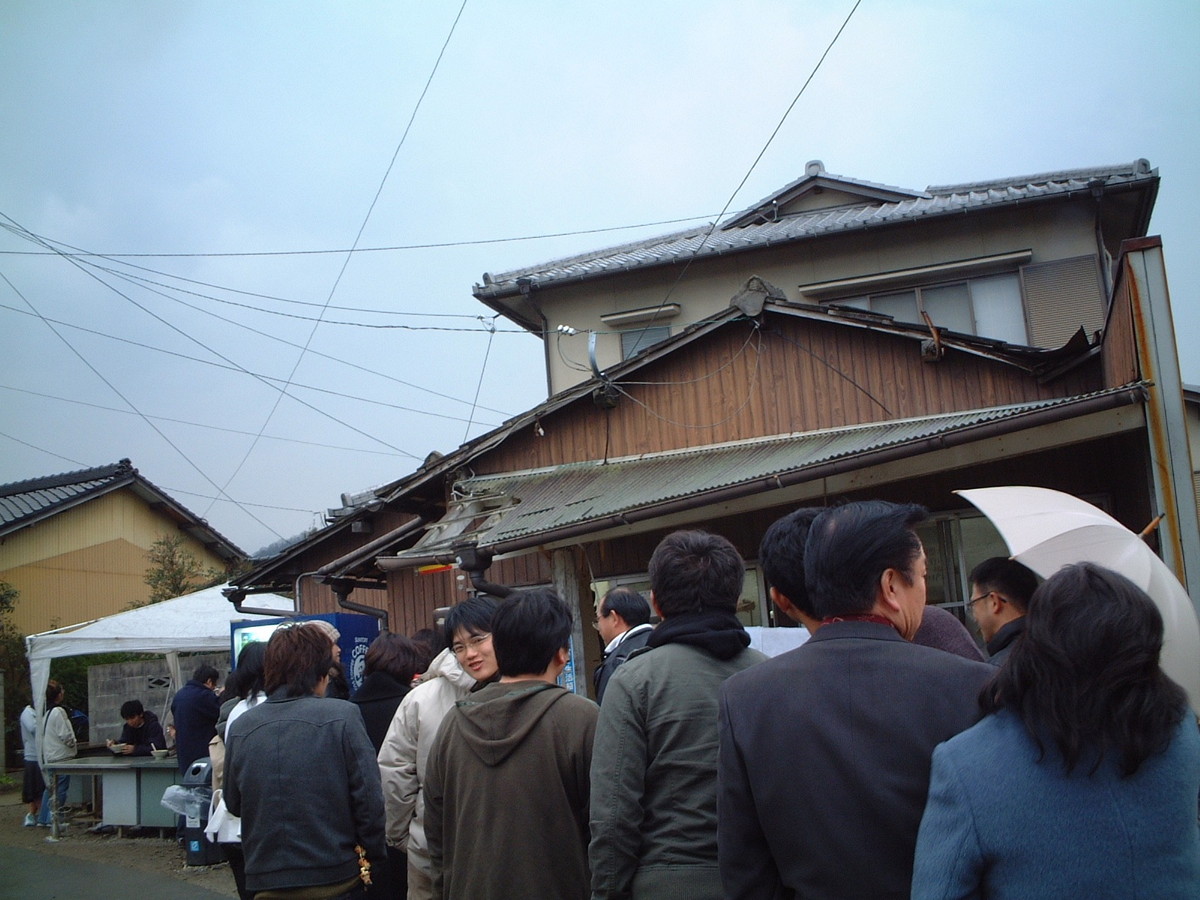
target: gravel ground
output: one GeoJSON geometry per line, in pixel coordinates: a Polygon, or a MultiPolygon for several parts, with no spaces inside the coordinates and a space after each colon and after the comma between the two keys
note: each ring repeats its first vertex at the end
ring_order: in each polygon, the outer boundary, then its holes
{"type": "Polygon", "coordinates": [[[167,838],[159,838],[157,829],[148,829],[144,835],[120,837],[115,834],[100,835],[89,833],[86,822],[74,822],[69,826],[65,837],[56,842],[47,841],[50,829],[22,827],[26,807],[20,801],[20,788],[0,793],[0,844],[35,851],[47,856],[46,871],[48,879],[53,877],[53,857],[61,856],[143,870],[161,876],[163,888],[160,896],[171,897],[169,886],[171,880],[180,881],[229,897],[237,897],[233,876],[225,863],[213,866],[185,866],[185,853],[169,831],[167,838]]]}

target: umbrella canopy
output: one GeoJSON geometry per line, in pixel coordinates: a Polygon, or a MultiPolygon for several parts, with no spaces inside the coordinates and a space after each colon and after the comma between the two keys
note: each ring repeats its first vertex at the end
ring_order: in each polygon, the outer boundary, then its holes
{"type": "Polygon", "coordinates": [[[991,519],[1014,558],[1045,578],[1052,575],[1065,565],[1087,561],[1118,572],[1139,586],[1151,597],[1163,617],[1165,634],[1161,662],[1164,671],[1185,689],[1193,709],[1200,711],[1200,626],[1192,602],[1175,575],[1140,537],[1099,508],[1069,494],[1045,488],[1021,486],[1010,486],[955,491],[991,519]]]}

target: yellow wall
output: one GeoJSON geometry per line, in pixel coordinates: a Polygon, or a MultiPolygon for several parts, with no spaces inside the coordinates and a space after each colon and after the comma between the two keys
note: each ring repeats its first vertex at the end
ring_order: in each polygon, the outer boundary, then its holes
{"type": "MultiPolygon", "coordinates": [[[[0,580],[9,582],[21,593],[12,619],[17,629],[28,635],[109,615],[148,598],[150,588],[142,582],[148,565],[147,552],[158,538],[180,533],[174,522],[156,514],[130,490],[109,493],[12,534],[0,541],[0,580]]],[[[205,567],[224,569],[224,561],[185,534],[185,548],[205,567]]]]}

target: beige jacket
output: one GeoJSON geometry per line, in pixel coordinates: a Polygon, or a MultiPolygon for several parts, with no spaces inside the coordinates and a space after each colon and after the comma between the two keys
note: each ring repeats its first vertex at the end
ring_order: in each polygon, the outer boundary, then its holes
{"type": "Polygon", "coordinates": [[[424,800],[421,792],[430,749],[442,720],[456,702],[466,696],[476,681],[460,667],[451,650],[445,649],[435,658],[421,683],[404,697],[394,716],[378,755],[378,759],[385,802],[387,843],[394,847],[407,848],[410,864],[427,873],[431,870],[424,828],[424,800]]]}

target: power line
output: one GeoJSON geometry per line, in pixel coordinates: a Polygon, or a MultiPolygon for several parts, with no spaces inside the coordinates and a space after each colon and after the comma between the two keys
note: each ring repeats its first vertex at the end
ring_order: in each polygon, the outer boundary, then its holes
{"type": "MultiPolygon", "coordinates": [[[[152,258],[172,259],[268,257],[329,255],[379,253],[477,246],[534,241],[608,233],[710,220],[720,216],[710,214],[698,215],[632,224],[505,237],[370,247],[334,248],[307,250],[205,252],[107,252],[79,251],[72,255],[100,257],[115,261],[119,259],[152,258]]],[[[0,255],[37,256],[54,256],[59,254],[43,251],[0,250],[0,255]]]]}
{"type": "MultiPolygon", "coordinates": [[[[464,10],[468,0],[463,1],[419,97],[414,105],[413,111],[354,239],[352,247],[357,247],[360,241],[389,176],[410,131],[464,10]]],[[[307,339],[290,372],[286,383],[266,416],[257,436],[252,440],[244,455],[227,480],[226,485],[232,483],[254,451],[262,434],[270,423],[315,336],[321,320],[339,285],[353,257],[353,253],[347,253],[330,290],[320,315],[314,323],[307,339]]]]}
{"type": "MultiPolygon", "coordinates": [[[[411,389],[442,399],[469,406],[467,401],[362,365],[340,357],[309,348],[309,355],[336,362],[349,368],[379,377],[411,389]]],[[[190,309],[272,341],[298,349],[302,346],[277,335],[266,332],[178,298],[142,285],[137,285],[147,291],[190,309]]],[[[85,268],[88,264],[73,259],[66,253],[63,257],[114,293],[156,318],[153,314],[124,294],[85,268]]],[[[21,236],[49,247],[55,246],[33,233],[21,228],[21,236]]],[[[478,407],[507,418],[510,414],[506,411],[488,407],[478,407]]],[[[110,272],[114,277],[131,282],[130,277],[118,272],[110,272]]],[[[1,212],[0,217],[14,221],[1,212]]],[[[477,329],[470,329],[468,333],[477,333],[477,329]]],[[[241,366],[234,366],[240,370],[245,371],[241,366]]]]}
{"type": "MultiPolygon", "coordinates": [[[[6,390],[46,399],[124,415],[135,415],[131,411],[66,397],[0,384],[0,390],[6,390]]],[[[338,451],[353,452],[403,458],[404,454],[381,450],[343,446],[274,435],[264,435],[265,439],[338,451]]],[[[164,416],[147,415],[153,420],[243,436],[250,436],[253,432],[228,427],[164,416]]],[[[374,401],[386,405],[382,401],[374,401]]]]}
{"type": "MultiPolygon", "coordinates": [[[[691,253],[658,307],[658,311],[663,308],[678,287],[691,265],[714,232],[736,197],[751,175],[824,62],[850,21],[862,0],[855,0],[854,5],[785,111],[783,115],[737,186],[726,201],[720,213],[706,231],[701,241],[691,253]]],[[[651,316],[638,334],[644,334],[655,317],[651,316]]]]}
{"type": "MultiPolygon", "coordinates": [[[[127,397],[109,380],[48,321],[43,319],[44,323],[69,350],[153,430],[186,462],[199,474],[222,494],[226,495],[224,489],[218,485],[177,445],[127,397]]],[[[26,298],[21,293],[1,271],[0,278],[41,318],[35,306],[26,298]]],[[[248,510],[242,510],[256,522],[278,537],[283,537],[272,528],[248,510]]],[[[231,502],[237,502],[229,498],[231,502]]]]}
{"type": "MultiPolygon", "coordinates": [[[[281,378],[251,371],[232,363],[222,363],[174,351],[44,316],[44,321],[124,344],[227,371],[248,375],[262,382],[284,382],[281,378]]],[[[470,419],[443,413],[438,413],[390,402],[337,391],[304,383],[292,382],[291,386],[346,399],[456,422],[470,422],[470,419]]],[[[0,309],[6,309],[22,315],[33,316],[37,315],[0,303],[0,309]]],[[[416,458],[416,456],[385,444],[398,455],[416,458]]],[[[238,432],[246,435],[254,432],[238,432]]],[[[165,421],[172,420],[155,417],[165,421]]],[[[495,423],[482,422],[486,425],[495,423]]]]}

